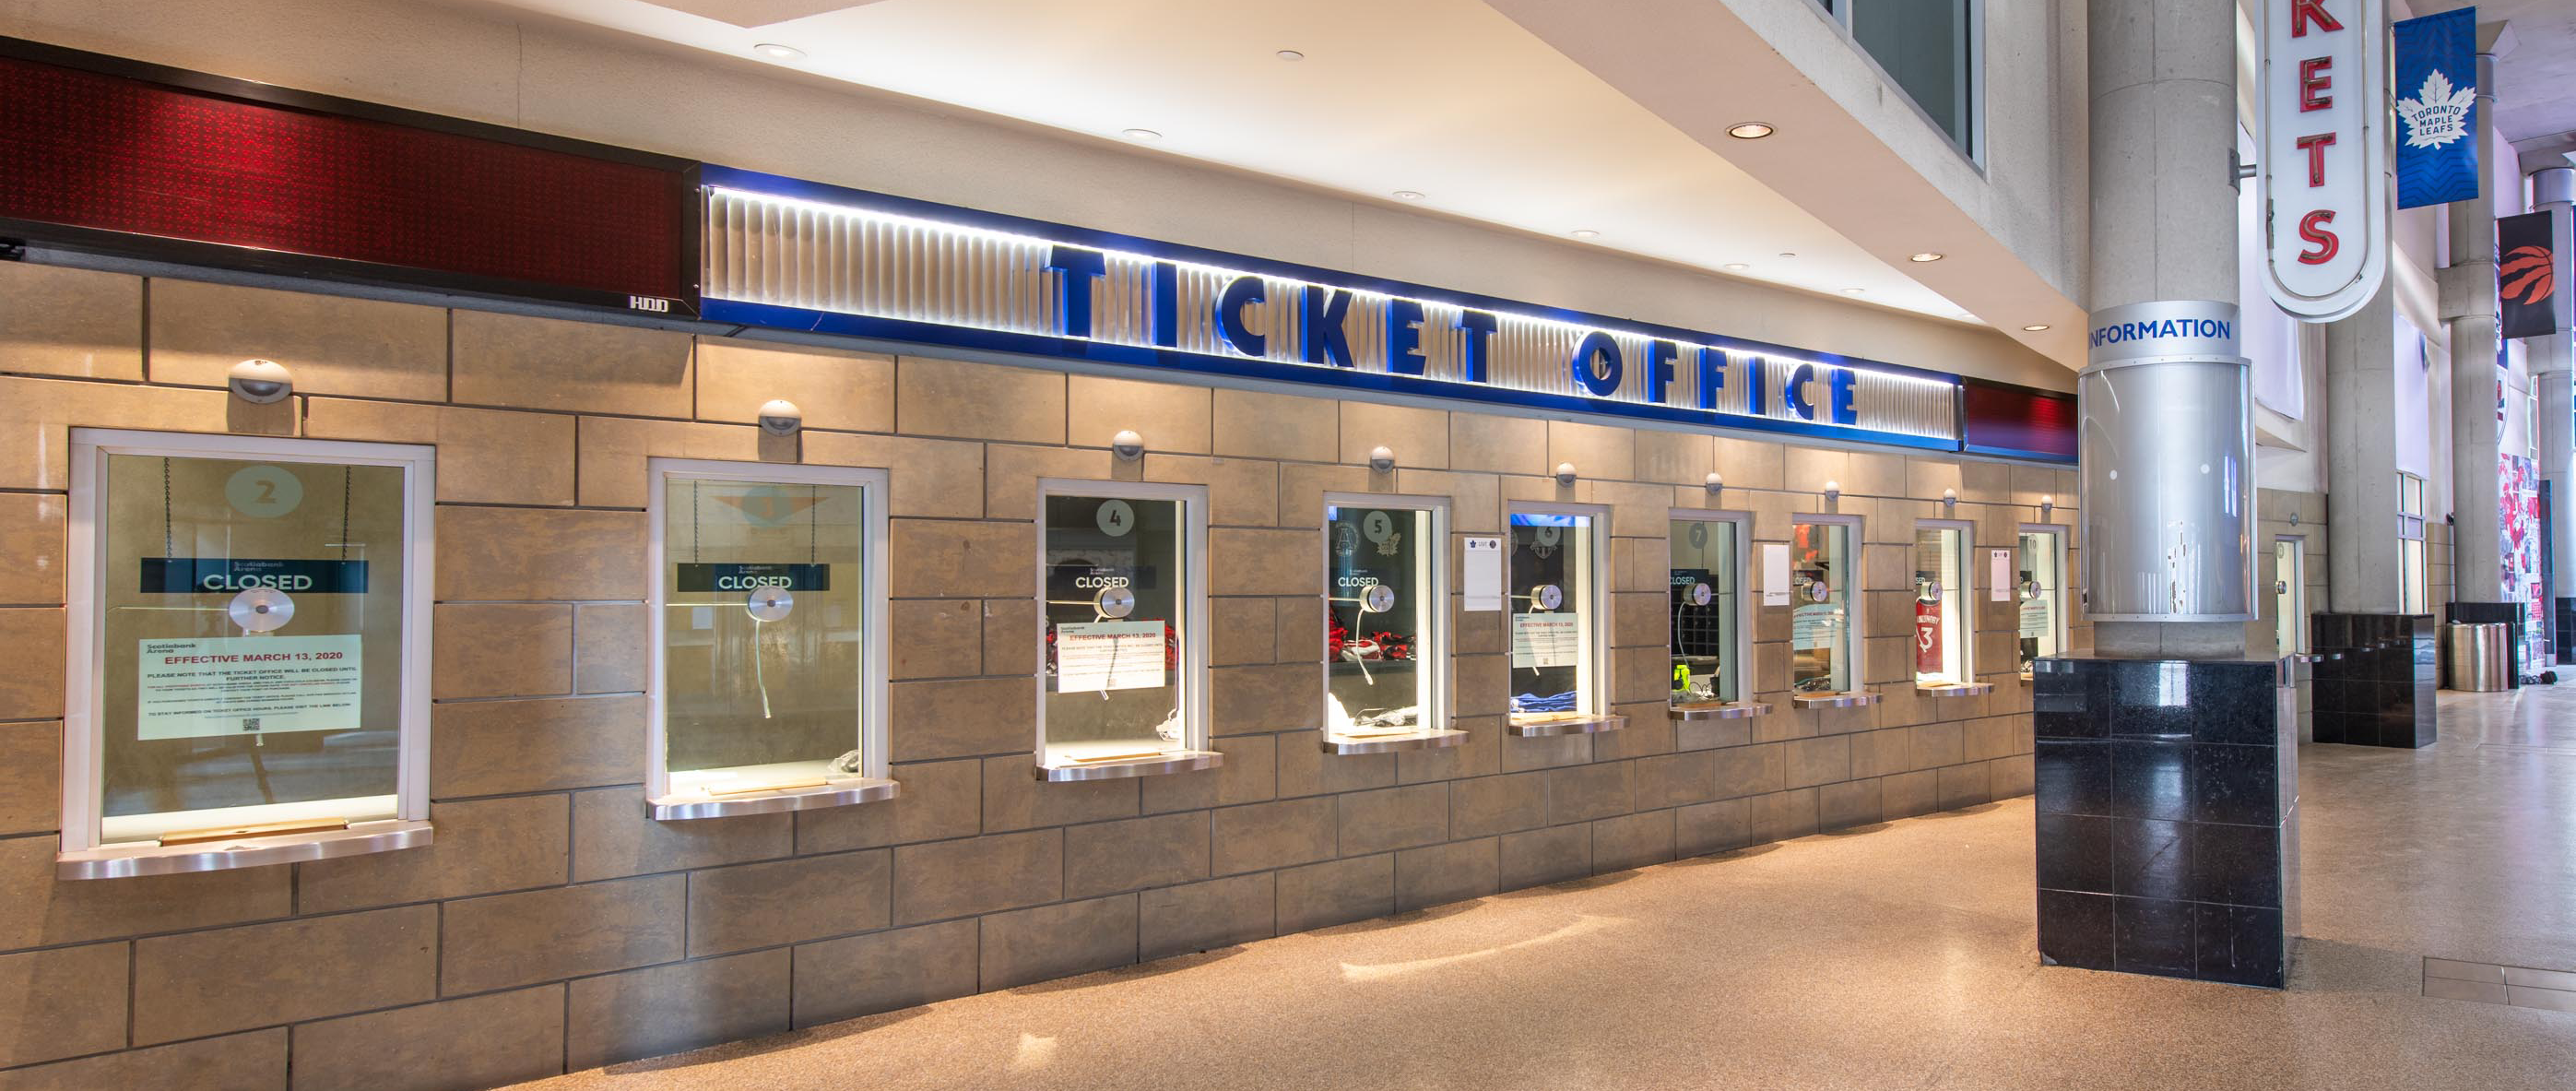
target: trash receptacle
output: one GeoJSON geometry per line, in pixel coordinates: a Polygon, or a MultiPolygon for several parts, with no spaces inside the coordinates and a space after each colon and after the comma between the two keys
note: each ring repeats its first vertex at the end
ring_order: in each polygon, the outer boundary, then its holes
{"type": "Polygon", "coordinates": [[[2449,665],[2448,687],[2456,690],[2486,692],[2507,690],[2512,662],[2509,644],[2509,626],[2504,623],[2452,623],[2447,624],[2445,635],[2449,665]]]}

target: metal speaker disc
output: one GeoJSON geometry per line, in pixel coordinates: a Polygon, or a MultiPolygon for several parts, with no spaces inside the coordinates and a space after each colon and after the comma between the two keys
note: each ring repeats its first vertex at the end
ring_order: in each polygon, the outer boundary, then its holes
{"type": "Polygon", "coordinates": [[[744,607],[750,616],[761,622],[775,622],[787,619],[794,607],[794,597],[791,591],[782,587],[757,587],[748,594],[744,607]]]}
{"type": "Polygon", "coordinates": [[[2041,587],[2036,581],[2026,580],[2020,584],[2019,592],[2022,599],[2029,600],[2038,599],[2041,595],[2041,587]]]}
{"type": "Polygon", "coordinates": [[[272,588],[256,587],[239,592],[227,605],[227,612],[233,622],[248,633],[265,633],[274,631],[286,625],[292,618],[295,608],[292,598],[283,592],[272,588]]]}
{"type": "Polygon", "coordinates": [[[1396,593],[1392,587],[1382,583],[1370,585],[1363,593],[1363,607],[1365,611],[1373,613],[1390,611],[1396,606],[1396,593]]]}
{"type": "Polygon", "coordinates": [[[1107,618],[1124,619],[1134,612],[1135,598],[1132,590],[1123,586],[1102,588],[1094,599],[1098,613],[1107,618]]]}
{"type": "Polygon", "coordinates": [[[1713,590],[1704,582],[1694,582],[1688,590],[1687,597],[1690,604],[1696,606],[1707,606],[1713,601],[1713,590]]]}
{"type": "Polygon", "coordinates": [[[1807,589],[1807,597],[1813,602],[1820,603],[1828,601],[1831,596],[1831,589],[1824,581],[1818,580],[1810,583],[1807,589]]]}
{"type": "Polygon", "coordinates": [[[1542,584],[1533,589],[1531,597],[1532,602],[1538,609],[1552,611],[1561,607],[1564,599],[1562,588],[1554,584],[1542,584]]]}
{"type": "Polygon", "coordinates": [[[1925,581],[1919,588],[1918,597],[1920,601],[1927,603],[1940,603],[1943,598],[1943,587],[1939,581],[1925,581]]]}

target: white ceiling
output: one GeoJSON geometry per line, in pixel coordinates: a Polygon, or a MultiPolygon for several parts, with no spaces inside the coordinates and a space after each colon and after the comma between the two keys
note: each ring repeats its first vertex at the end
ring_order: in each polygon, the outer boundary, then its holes
{"type": "Polygon", "coordinates": [[[1593,244],[1728,274],[1949,319],[1962,318],[1961,308],[1853,242],[1633,101],[1480,0],[1304,0],[1289,4],[1214,0],[690,0],[480,0],[737,57],[758,57],[752,46],[774,42],[805,51],[782,67],[1114,140],[1133,127],[1163,134],[1141,146],[1394,203],[1395,190],[1421,192],[1423,208],[1559,237],[1590,229],[1593,244]],[[1302,51],[1302,61],[1280,60],[1278,50],[1302,51]]]}

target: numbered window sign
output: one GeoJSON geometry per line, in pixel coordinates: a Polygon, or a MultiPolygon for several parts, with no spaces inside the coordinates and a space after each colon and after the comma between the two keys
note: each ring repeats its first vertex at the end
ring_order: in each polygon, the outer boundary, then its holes
{"type": "Polygon", "coordinates": [[[1327,749],[1392,748],[1394,741],[1447,732],[1445,671],[1447,665],[1446,506],[1439,500],[1337,494],[1326,497],[1322,658],[1325,664],[1324,725],[1327,749]]]}
{"type": "Polygon", "coordinates": [[[888,661],[884,569],[886,471],[871,469],[656,459],[650,461],[653,571],[651,694],[655,711],[647,794],[653,818],[666,821],[818,808],[890,798],[885,736],[888,661]]]}
{"type": "Polygon", "coordinates": [[[1912,634],[1915,683],[1919,686],[1963,685],[1974,681],[1971,666],[1972,639],[1967,613],[1973,597],[1969,592],[1969,524],[1944,521],[1921,521],[1917,525],[1914,553],[1912,634]]]}
{"type": "Polygon", "coordinates": [[[426,843],[427,597],[432,452],[426,447],[80,429],[73,442],[73,578],[86,608],[72,611],[62,873],[101,877],[265,864],[312,854],[315,841],[334,842],[333,856],[426,843]]]}
{"type": "Polygon", "coordinates": [[[1671,704],[1676,709],[1745,701],[1745,675],[1750,649],[1744,602],[1745,524],[1739,517],[1693,515],[1668,520],[1671,704]]]}
{"type": "Polygon", "coordinates": [[[1606,686],[1605,512],[1592,508],[1517,506],[1509,514],[1508,572],[1509,706],[1511,721],[1516,728],[1544,727],[1552,722],[1598,719],[1609,714],[1606,686]]]}
{"type": "Polygon", "coordinates": [[[1040,485],[1040,709],[1036,758],[1041,777],[1060,780],[1096,779],[1205,767],[1204,629],[1204,487],[1049,481],[1040,485]]]}

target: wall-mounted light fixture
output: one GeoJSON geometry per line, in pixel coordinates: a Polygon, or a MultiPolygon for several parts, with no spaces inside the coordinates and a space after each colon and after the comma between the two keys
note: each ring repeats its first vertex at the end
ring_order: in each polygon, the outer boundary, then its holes
{"type": "Polygon", "coordinates": [[[1556,482],[1561,486],[1570,487],[1576,483],[1578,476],[1576,467],[1570,462],[1561,462],[1555,468],[1554,475],[1556,482]]]}
{"type": "Polygon", "coordinates": [[[761,429],[769,434],[782,437],[795,435],[801,428],[802,420],[801,409],[791,401],[783,399],[773,399],[762,403],[757,414],[757,423],[761,429]]]}
{"type": "Polygon", "coordinates": [[[1373,448],[1370,453],[1368,463],[1373,472],[1387,473],[1392,471],[1396,465],[1395,452],[1389,447],[1382,444],[1373,448]]]}
{"type": "Polygon", "coordinates": [[[270,404],[283,400],[292,393],[292,377],[288,369],[275,361],[263,359],[245,359],[233,365],[228,372],[228,387],[234,395],[254,404],[270,404]]]}
{"type": "Polygon", "coordinates": [[[1705,475],[1704,484],[1706,491],[1713,497],[1721,496],[1724,485],[1722,475],[1713,471],[1705,475]]]}
{"type": "Polygon", "coordinates": [[[2043,495],[2040,504],[2040,508],[2043,522],[2050,521],[2054,506],[2053,495],[2043,495]]]}
{"type": "Polygon", "coordinates": [[[1830,480],[1825,483],[1822,492],[1824,499],[1829,503],[1838,502],[1842,491],[1838,481],[1830,480]]]}
{"type": "Polygon", "coordinates": [[[1942,503],[1946,512],[1955,510],[1957,499],[1955,489],[1945,488],[1942,499],[1942,503]]]}
{"type": "Polygon", "coordinates": [[[1145,443],[1143,437],[1134,430],[1121,430],[1113,436],[1110,445],[1112,453],[1120,460],[1133,462],[1140,459],[1145,452],[1145,443]]]}

